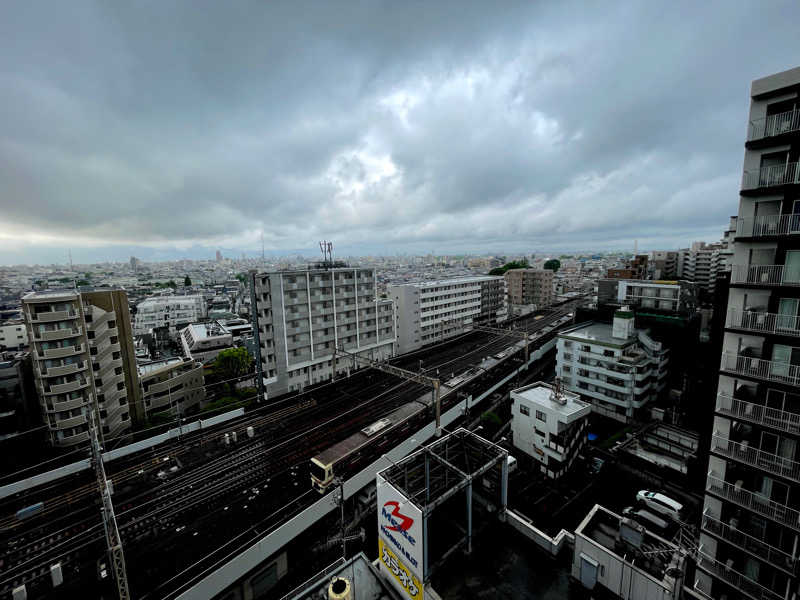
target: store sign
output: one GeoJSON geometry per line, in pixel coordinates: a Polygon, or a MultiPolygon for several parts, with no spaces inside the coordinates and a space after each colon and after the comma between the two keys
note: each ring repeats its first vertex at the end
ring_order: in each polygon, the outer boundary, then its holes
{"type": "Polygon", "coordinates": [[[406,597],[418,600],[423,597],[423,561],[422,512],[392,485],[377,474],[377,507],[379,554],[381,569],[389,575],[396,588],[406,597]]]}

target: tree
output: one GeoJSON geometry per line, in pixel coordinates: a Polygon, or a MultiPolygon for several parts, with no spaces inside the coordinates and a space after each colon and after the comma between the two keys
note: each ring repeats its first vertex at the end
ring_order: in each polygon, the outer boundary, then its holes
{"type": "MultiPolygon", "coordinates": [[[[214,365],[215,372],[220,376],[223,381],[235,379],[250,373],[251,369],[252,360],[249,353],[245,347],[237,347],[223,350],[218,355],[215,360],[214,365]]],[[[235,382],[228,381],[229,390],[233,393],[235,386],[235,382]]]]}
{"type": "Polygon", "coordinates": [[[177,285],[175,281],[173,280],[169,280],[166,285],[168,287],[175,289],[177,288],[177,285]]]}
{"type": "Polygon", "coordinates": [[[192,284],[190,277],[187,275],[186,274],[184,281],[184,287],[190,287],[192,284]]]}
{"type": "Polygon", "coordinates": [[[560,268],[561,264],[558,259],[550,259],[544,263],[543,268],[557,272],[560,268]]]}
{"type": "Polygon", "coordinates": [[[529,264],[527,260],[523,260],[521,261],[514,261],[507,263],[501,267],[496,267],[489,271],[489,275],[497,275],[501,276],[505,274],[508,270],[515,269],[529,268],[529,264]]]}

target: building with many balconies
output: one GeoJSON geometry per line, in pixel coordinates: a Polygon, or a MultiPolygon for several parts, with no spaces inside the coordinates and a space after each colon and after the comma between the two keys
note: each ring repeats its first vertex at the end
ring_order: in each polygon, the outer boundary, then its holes
{"type": "MultiPolygon", "coordinates": [[[[396,342],[394,304],[392,300],[378,298],[374,269],[354,268],[322,268],[313,270],[283,271],[250,274],[255,293],[261,366],[268,396],[302,389],[306,386],[329,380],[333,373],[333,350],[337,348],[376,360],[384,360],[394,355],[396,342]]],[[[352,364],[342,356],[336,364],[337,373],[346,373],[352,364]]]]}
{"type": "Polygon", "coordinates": [[[203,295],[168,295],[147,298],[136,306],[134,333],[138,335],[145,334],[153,330],[164,328],[170,337],[176,337],[180,329],[189,324],[204,319],[207,315],[207,306],[203,295]]]}
{"type": "Polygon", "coordinates": [[[139,365],[138,368],[145,419],[151,419],[156,414],[177,418],[181,418],[199,412],[205,401],[205,396],[203,365],[189,358],[171,358],[139,365]]]}
{"type": "Polygon", "coordinates": [[[493,324],[507,317],[506,285],[503,276],[475,276],[393,285],[388,286],[388,294],[396,304],[399,353],[406,353],[426,345],[438,342],[463,333],[467,325],[474,323],[493,324]]]}
{"type": "Polygon", "coordinates": [[[593,412],[624,422],[630,422],[640,417],[643,407],[655,400],[666,385],[670,351],[660,342],[653,339],[646,330],[634,329],[634,313],[625,307],[615,312],[613,324],[593,322],[565,330],[558,335],[556,372],[564,388],[580,395],[583,400],[591,403],[593,412]]]}
{"type": "Polygon", "coordinates": [[[745,598],[755,600],[784,600],[800,596],[798,553],[800,542],[800,175],[797,167],[800,156],[800,67],[753,81],[751,89],[750,121],[747,135],[728,302],[700,538],[695,589],[710,598],[745,598]]]}
{"type": "Polygon", "coordinates": [[[504,274],[507,287],[508,303],[515,305],[535,305],[537,309],[542,309],[552,305],[554,293],[554,271],[547,269],[511,269],[504,274]]]}
{"type": "Polygon", "coordinates": [[[28,293],[21,301],[32,352],[34,377],[40,404],[48,430],[50,443],[55,446],[72,446],[88,440],[88,411],[96,407],[99,422],[101,439],[120,441],[130,430],[139,399],[135,357],[127,298],[123,290],[107,288],[81,290],[52,290],[28,293]]]}

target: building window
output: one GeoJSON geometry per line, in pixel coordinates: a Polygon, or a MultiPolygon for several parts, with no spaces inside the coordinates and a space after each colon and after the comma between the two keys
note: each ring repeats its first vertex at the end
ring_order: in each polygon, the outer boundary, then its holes
{"type": "Polygon", "coordinates": [[[539,420],[543,422],[546,422],[546,414],[541,411],[537,410],[536,411],[535,415],[537,420],[539,420]]]}
{"type": "Polygon", "coordinates": [[[529,408],[523,405],[520,405],[519,409],[520,413],[524,415],[529,416],[530,414],[529,408]]]}

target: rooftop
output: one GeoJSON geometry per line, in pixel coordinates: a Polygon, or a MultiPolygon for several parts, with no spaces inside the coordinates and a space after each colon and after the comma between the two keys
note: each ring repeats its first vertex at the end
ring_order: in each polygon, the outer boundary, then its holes
{"type": "Polygon", "coordinates": [[[184,362],[183,358],[177,357],[156,361],[155,361],[138,366],[138,371],[140,376],[143,377],[152,375],[163,369],[177,365],[184,362]]]}
{"type": "Polygon", "coordinates": [[[571,416],[590,407],[589,403],[583,402],[577,394],[561,389],[561,397],[566,403],[562,404],[556,401],[553,396],[553,386],[540,381],[532,384],[512,391],[513,394],[532,403],[545,407],[566,417],[571,416]]]}
{"type": "Polygon", "coordinates": [[[591,322],[593,323],[579,325],[574,328],[563,331],[559,336],[568,339],[596,343],[621,349],[625,348],[636,342],[637,337],[633,336],[626,339],[613,338],[612,333],[612,324],[591,322]]]}
{"type": "Polygon", "coordinates": [[[41,301],[65,298],[73,298],[77,296],[78,292],[75,288],[65,288],[63,289],[52,289],[30,292],[21,299],[24,301],[41,301]]]}
{"type": "Polygon", "coordinates": [[[429,287],[455,285],[466,283],[475,283],[492,280],[503,280],[503,276],[491,276],[485,275],[483,276],[459,277],[445,279],[431,280],[415,281],[397,284],[393,285],[408,285],[418,287],[429,287]]]}
{"type": "Polygon", "coordinates": [[[230,335],[228,331],[215,322],[213,323],[193,323],[186,326],[191,329],[192,337],[197,341],[214,337],[220,337],[230,335]]]}

